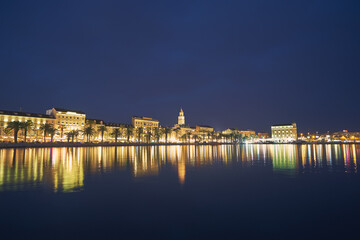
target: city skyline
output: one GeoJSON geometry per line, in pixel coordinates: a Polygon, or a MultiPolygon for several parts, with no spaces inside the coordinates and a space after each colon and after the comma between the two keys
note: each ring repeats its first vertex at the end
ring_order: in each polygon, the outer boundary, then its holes
{"type": "MultiPolygon", "coordinates": [[[[267,125],[267,128],[263,129],[249,128],[242,126],[224,126],[223,128],[219,128],[215,126],[209,125],[215,129],[214,130],[218,131],[222,131],[228,129],[236,129],[240,130],[241,129],[253,130],[260,133],[265,132],[271,134],[273,125],[285,125],[297,122],[295,121],[291,121],[289,122],[284,121],[280,122],[274,123],[267,125]]],[[[86,119],[103,121],[108,124],[114,124],[131,125],[133,121],[132,118],[134,117],[143,116],[145,115],[139,115],[134,114],[126,117],[129,119],[121,122],[117,120],[113,121],[110,121],[99,116],[90,116],[86,112],[86,119]]],[[[303,129],[300,125],[300,132],[305,133],[317,133],[321,134],[333,132],[347,131],[352,132],[359,132],[357,129],[353,130],[349,128],[345,127],[341,128],[341,126],[334,130],[321,131],[316,129],[309,130],[303,129]]],[[[6,109],[0,109],[0,111],[17,112],[22,113],[46,115],[52,115],[47,113],[48,110],[43,113],[39,111],[30,113],[25,111],[20,107],[19,111],[6,109]]],[[[194,128],[198,125],[208,125],[204,123],[205,121],[201,121],[197,123],[192,121],[187,116],[186,125],[194,128]]],[[[160,122],[163,123],[158,126],[165,127],[171,127],[177,124],[179,116],[173,118],[173,121],[169,124],[165,125],[161,119],[160,122]]],[[[178,113],[183,111],[183,107],[180,106],[177,112],[178,113]]],[[[75,110],[70,107],[69,111],[81,111],[79,110],[75,110]]],[[[153,116],[150,115],[144,116],[153,118],[153,116]]],[[[160,119],[155,117],[153,119],[160,119]]],[[[66,109],[64,108],[58,108],[61,109],[66,109]]]]}
{"type": "Polygon", "coordinates": [[[360,40],[358,14],[360,7],[359,1],[303,1],[299,2],[261,1],[237,1],[233,2],[207,1],[203,3],[188,2],[159,4],[146,1],[141,3],[110,1],[99,3],[94,1],[58,2],[38,1],[34,3],[6,1],[0,4],[2,38],[0,40],[0,69],[3,92],[0,96],[0,109],[19,110],[34,112],[54,106],[82,110],[92,117],[100,116],[110,122],[126,122],[131,115],[152,116],[159,119],[166,125],[171,125],[180,105],[191,116],[188,120],[190,124],[200,123],[210,125],[218,129],[229,127],[241,127],[264,131],[272,124],[296,121],[302,131],[338,131],[344,129],[359,131],[360,114],[357,103],[360,54],[359,44],[360,40]]]}
{"type": "MultiPolygon", "coordinates": [[[[51,109],[60,109],[64,111],[74,112],[78,112],[82,114],[85,114],[85,112],[76,109],[68,108],[67,109],[63,108],[53,107],[51,107],[43,113],[39,111],[35,112],[31,112],[23,111],[22,107],[18,111],[14,110],[4,109],[0,109],[0,116],[7,113],[7,112],[11,113],[15,113],[24,114],[25,117],[27,115],[25,114],[35,115],[39,115],[42,117],[48,117],[52,116],[51,109]]],[[[146,116],[138,115],[134,114],[130,116],[128,116],[128,120],[123,122],[117,121],[109,121],[100,117],[101,116],[90,116],[86,113],[86,120],[91,120],[102,121],[109,124],[131,125],[135,126],[135,124],[133,124],[133,118],[148,118],[152,119],[152,116],[146,116]]],[[[168,125],[161,124],[158,126],[163,127],[171,127],[175,125],[185,125],[190,126],[194,128],[198,125],[206,125],[202,123],[205,121],[198,123],[193,123],[189,124],[188,121],[189,118],[186,118],[186,125],[185,122],[185,117],[184,112],[182,107],[181,106],[177,112],[179,114],[175,117],[173,122],[168,125]]],[[[214,127],[215,130],[220,131],[228,128],[239,129],[247,129],[243,127],[236,127],[228,126],[223,129],[219,129],[214,127]]],[[[267,132],[271,132],[271,128],[270,130],[269,128],[267,132]]],[[[158,120],[154,119],[153,120],[160,122],[158,120]]],[[[257,132],[261,132],[263,131],[259,131],[257,132]]]]}
{"type": "Polygon", "coordinates": [[[72,109],[54,108],[46,110],[46,114],[20,112],[0,110],[0,141],[7,143],[11,142],[18,143],[44,143],[49,141],[53,143],[67,142],[70,143],[81,143],[120,144],[197,144],[218,144],[279,143],[296,143],[300,144],[307,143],[355,143],[360,142],[360,132],[354,132],[346,130],[331,132],[298,132],[298,128],[296,122],[271,125],[271,132],[265,131],[255,131],[251,129],[239,128],[235,128],[217,129],[211,126],[200,124],[190,126],[186,120],[186,115],[181,107],[177,119],[177,123],[170,125],[162,125],[159,120],[153,118],[148,116],[131,116],[131,124],[115,122],[109,122],[99,118],[90,118],[82,111],[72,109]]]}

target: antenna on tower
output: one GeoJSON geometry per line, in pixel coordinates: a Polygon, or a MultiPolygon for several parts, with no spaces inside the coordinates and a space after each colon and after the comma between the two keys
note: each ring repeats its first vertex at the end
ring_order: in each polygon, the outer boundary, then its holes
{"type": "Polygon", "coordinates": [[[21,111],[19,112],[22,112],[22,108],[21,105],[19,110],[21,111]]]}

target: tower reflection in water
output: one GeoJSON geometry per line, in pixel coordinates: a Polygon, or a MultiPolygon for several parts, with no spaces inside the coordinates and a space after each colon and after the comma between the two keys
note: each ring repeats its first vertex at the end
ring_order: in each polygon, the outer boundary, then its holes
{"type": "Polygon", "coordinates": [[[118,169],[124,171],[130,171],[135,178],[158,175],[163,166],[171,166],[177,173],[180,185],[186,182],[186,169],[193,168],[199,170],[203,167],[212,165],[219,166],[231,164],[236,167],[261,167],[272,168],[274,172],[282,172],[293,175],[307,172],[312,173],[324,170],[331,172],[335,170],[346,173],[357,173],[357,160],[360,154],[360,146],[353,144],[332,145],[328,144],[298,145],[248,145],[224,145],[210,146],[206,145],[194,146],[137,146],[103,147],[64,148],[10,149],[0,149],[0,191],[23,190],[45,187],[57,192],[65,192],[82,191],[84,184],[84,179],[88,175],[106,171],[112,171],[118,169]]]}

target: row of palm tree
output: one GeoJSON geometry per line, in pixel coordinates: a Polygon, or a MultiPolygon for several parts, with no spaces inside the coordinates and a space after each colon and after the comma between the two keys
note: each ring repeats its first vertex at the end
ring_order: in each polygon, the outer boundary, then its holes
{"type": "Polygon", "coordinates": [[[73,143],[75,138],[77,142],[77,137],[79,136],[80,132],[79,130],[73,130],[71,131],[70,131],[66,133],[65,134],[67,138],[67,141],[70,142],[70,138],[71,139],[73,143]]]}
{"type": "MultiPolygon", "coordinates": [[[[126,137],[127,142],[130,142],[130,137],[136,136],[136,140],[141,143],[144,136],[147,143],[151,142],[152,137],[156,142],[160,142],[160,138],[165,135],[165,142],[167,143],[170,135],[174,131],[177,135],[180,129],[173,129],[169,127],[161,128],[146,128],[140,127],[135,129],[134,127],[121,125],[117,128],[113,128],[110,134],[114,139],[116,143],[120,137],[126,137]]],[[[106,126],[102,125],[98,127],[97,131],[92,125],[89,125],[84,128],[83,132],[87,142],[90,142],[91,136],[95,135],[96,133],[100,133],[101,137],[101,142],[105,141],[104,140],[105,133],[108,132],[108,128],[106,126]]]]}
{"type": "MultiPolygon", "coordinates": [[[[144,140],[148,143],[153,142],[160,142],[161,137],[164,137],[167,144],[172,133],[175,133],[176,138],[184,142],[191,142],[192,139],[196,143],[201,141],[214,142],[224,141],[227,142],[240,142],[245,139],[241,134],[235,133],[224,135],[219,132],[207,132],[199,133],[187,132],[181,136],[179,136],[180,129],[174,129],[170,127],[158,128],[142,128],[144,127],[135,128],[131,126],[121,125],[116,128],[112,128],[112,132],[108,132],[108,128],[103,125],[99,126],[96,130],[92,125],[87,125],[81,130],[73,130],[65,133],[68,142],[76,140],[80,134],[86,137],[87,142],[91,142],[91,137],[98,133],[101,137],[101,142],[105,141],[104,140],[105,133],[108,133],[117,143],[119,138],[125,138],[127,142],[130,142],[130,138],[135,137],[137,142],[141,142],[144,140]]],[[[35,125],[30,121],[22,122],[14,121],[9,123],[6,129],[7,134],[8,133],[13,130],[14,142],[18,143],[18,134],[20,130],[23,134],[25,143],[29,132],[35,125]]],[[[51,124],[45,123],[40,125],[39,130],[43,132],[44,142],[46,141],[46,136],[50,135],[52,143],[55,135],[59,131],[51,124]]],[[[62,139],[63,129],[60,129],[61,137],[62,139]]]]}
{"type": "MultiPolygon", "coordinates": [[[[28,131],[31,130],[34,125],[33,122],[28,120],[28,121],[23,122],[17,121],[13,121],[8,124],[7,129],[6,127],[7,132],[13,131],[14,137],[14,142],[17,143],[18,141],[18,134],[20,130],[22,130],[24,135],[24,141],[26,142],[28,131]]],[[[39,130],[43,131],[44,135],[44,141],[46,140],[46,136],[49,134],[51,137],[51,141],[53,141],[53,137],[54,137],[57,130],[54,128],[52,124],[45,123],[40,125],[39,130]]]]}
{"type": "Polygon", "coordinates": [[[52,126],[54,125],[47,123],[43,123],[45,124],[41,124],[39,128],[42,132],[43,130],[44,138],[44,142],[46,142],[46,137],[49,133],[51,137],[51,142],[53,142],[53,139],[55,135],[57,130],[52,126]]]}

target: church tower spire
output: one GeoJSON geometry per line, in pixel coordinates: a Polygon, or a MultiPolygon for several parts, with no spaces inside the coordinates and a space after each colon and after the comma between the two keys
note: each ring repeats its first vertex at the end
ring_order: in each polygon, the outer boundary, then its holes
{"type": "Polygon", "coordinates": [[[185,117],[182,107],[179,113],[178,120],[178,125],[182,126],[185,125],[185,117]]]}

